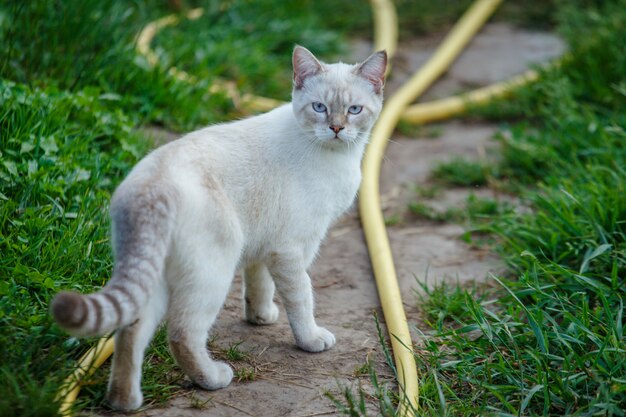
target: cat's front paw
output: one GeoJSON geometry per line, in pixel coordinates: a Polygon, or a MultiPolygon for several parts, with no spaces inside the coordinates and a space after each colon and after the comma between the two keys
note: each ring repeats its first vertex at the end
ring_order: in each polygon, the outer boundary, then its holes
{"type": "Polygon", "coordinates": [[[322,327],[318,327],[305,337],[297,338],[296,342],[300,349],[310,352],[321,352],[329,349],[336,344],[336,340],[334,334],[322,327]]]}
{"type": "Polygon", "coordinates": [[[258,306],[254,307],[247,305],[245,310],[246,316],[247,321],[253,324],[260,325],[267,325],[275,323],[278,319],[279,315],[279,310],[277,305],[273,302],[262,307],[258,306]]]}

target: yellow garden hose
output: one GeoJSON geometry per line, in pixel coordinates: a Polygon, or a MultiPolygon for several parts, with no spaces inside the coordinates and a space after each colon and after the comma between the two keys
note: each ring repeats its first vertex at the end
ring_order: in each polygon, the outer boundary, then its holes
{"type": "MultiPolygon", "coordinates": [[[[479,89],[463,95],[407,107],[445,71],[499,4],[501,0],[477,0],[454,27],[430,60],[395,94],[387,100],[378,122],[374,128],[363,162],[363,179],[360,190],[359,201],[361,217],[383,311],[392,344],[400,388],[400,402],[399,415],[403,416],[418,407],[418,380],[411,340],[380,205],[379,188],[379,175],[382,157],[388,140],[400,119],[413,123],[420,123],[447,118],[463,112],[469,104],[482,104],[493,98],[506,95],[510,90],[537,78],[537,73],[530,71],[507,82],[479,89]]],[[[60,413],[65,416],[71,415],[71,409],[80,389],[80,381],[98,368],[113,352],[113,337],[104,337],[81,358],[75,372],[68,378],[58,394],[58,398],[63,398],[60,413]]],[[[371,0],[374,16],[375,50],[386,49],[390,57],[395,52],[397,41],[397,20],[394,7],[390,0],[371,0]]],[[[282,103],[278,100],[250,95],[239,95],[233,83],[219,81],[212,88],[212,92],[221,91],[229,95],[237,108],[247,111],[266,111],[282,103]]],[[[137,51],[146,58],[149,65],[157,65],[158,57],[150,47],[151,41],[162,28],[176,24],[179,18],[171,15],[148,24],[137,37],[137,51]]],[[[195,77],[173,67],[169,74],[184,81],[195,82],[195,77]]],[[[197,19],[203,14],[202,9],[191,9],[185,16],[190,19],[197,19]]]]}
{"type": "Polygon", "coordinates": [[[394,354],[401,397],[399,413],[402,417],[409,411],[418,409],[418,379],[410,334],[398,284],[390,246],[386,232],[379,196],[379,176],[382,158],[389,139],[405,108],[429,87],[449,66],[473,36],[498,6],[501,0],[477,0],[452,29],[441,45],[427,63],[387,101],[373,130],[363,162],[363,176],[359,196],[359,204],[362,222],[380,299],[394,354]]]}
{"type": "Polygon", "coordinates": [[[529,70],[524,73],[506,81],[490,85],[486,87],[477,89],[467,93],[429,102],[415,104],[407,108],[401,115],[401,120],[412,124],[431,122],[447,119],[460,114],[466,111],[469,105],[476,106],[488,103],[494,99],[504,97],[512,93],[513,90],[528,84],[538,79],[539,75],[536,70],[529,70]]]}
{"type": "Polygon", "coordinates": [[[59,411],[62,416],[71,416],[71,408],[78,395],[81,381],[86,377],[91,375],[94,371],[100,367],[113,352],[114,348],[114,341],[112,336],[110,337],[102,337],[95,346],[90,349],[86,354],[81,357],[75,370],[65,381],[60,390],[57,394],[57,398],[62,399],[61,405],[59,411]]]}
{"type": "Polygon", "coordinates": [[[388,56],[388,64],[386,73],[388,74],[391,68],[390,60],[395,54],[397,48],[398,36],[398,24],[396,10],[391,0],[370,0],[372,8],[374,30],[374,44],[373,51],[385,50],[388,56]]]}

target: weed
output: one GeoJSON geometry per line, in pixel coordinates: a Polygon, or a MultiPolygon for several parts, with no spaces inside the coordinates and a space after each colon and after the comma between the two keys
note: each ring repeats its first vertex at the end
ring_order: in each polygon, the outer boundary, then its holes
{"type": "Polygon", "coordinates": [[[433,171],[433,177],[449,185],[462,186],[482,186],[487,184],[487,180],[491,173],[491,169],[487,164],[467,160],[463,158],[457,157],[450,161],[437,165],[433,171]]]}
{"type": "Polygon", "coordinates": [[[465,213],[470,221],[474,223],[481,222],[486,222],[491,223],[496,218],[513,213],[513,206],[508,203],[489,198],[481,198],[472,193],[468,197],[466,201],[465,213]]]}
{"type": "Polygon", "coordinates": [[[402,220],[400,216],[401,215],[395,214],[393,215],[391,215],[384,218],[384,222],[387,227],[398,225],[402,220]]]}
{"type": "Polygon", "coordinates": [[[202,410],[207,409],[209,405],[213,402],[213,397],[208,397],[207,399],[203,399],[199,397],[194,393],[192,393],[192,394],[189,398],[189,407],[193,409],[202,410]]]}
{"type": "Polygon", "coordinates": [[[406,121],[400,121],[397,126],[397,130],[402,134],[409,137],[414,138],[420,137],[421,138],[427,138],[434,139],[440,137],[443,131],[441,126],[435,125],[423,125],[405,122],[406,121]]]}
{"type": "Polygon", "coordinates": [[[364,364],[356,366],[353,373],[354,376],[357,377],[369,375],[371,371],[371,364],[369,360],[364,363],[364,364]]]}
{"type": "Polygon", "coordinates": [[[491,199],[487,199],[479,198],[474,194],[470,194],[467,199],[467,210],[470,216],[470,217],[474,218],[480,216],[492,216],[498,214],[500,211],[500,205],[497,200],[491,199]]]}
{"type": "Polygon", "coordinates": [[[450,222],[462,220],[465,217],[460,209],[453,208],[449,208],[442,212],[435,209],[427,204],[419,202],[411,202],[408,207],[411,213],[418,218],[438,222],[450,222]]]}
{"type": "Polygon", "coordinates": [[[249,355],[241,350],[240,346],[243,342],[240,341],[231,345],[226,351],[225,354],[226,358],[231,361],[241,361],[246,359],[249,355]]]}
{"type": "Polygon", "coordinates": [[[415,191],[419,197],[426,199],[432,199],[437,197],[441,195],[442,191],[441,187],[437,185],[419,185],[415,187],[415,191]]]}
{"type": "Polygon", "coordinates": [[[471,193],[467,198],[464,208],[449,207],[442,211],[437,210],[427,203],[417,202],[411,202],[408,207],[410,212],[418,218],[438,222],[461,222],[468,219],[472,224],[477,225],[480,223],[489,223],[495,217],[512,211],[511,206],[493,199],[478,198],[475,194],[471,193]]]}
{"type": "Polygon", "coordinates": [[[239,369],[235,369],[234,376],[238,383],[239,382],[247,382],[255,380],[256,376],[256,372],[254,368],[250,367],[243,367],[239,369]]]}

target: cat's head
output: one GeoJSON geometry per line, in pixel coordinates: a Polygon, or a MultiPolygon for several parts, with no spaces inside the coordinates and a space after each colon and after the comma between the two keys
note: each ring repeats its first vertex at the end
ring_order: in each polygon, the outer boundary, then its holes
{"type": "Polygon", "coordinates": [[[384,79],[387,62],[386,52],[382,51],[373,54],[360,64],[350,65],[341,63],[327,64],[318,61],[313,54],[304,47],[296,46],[293,53],[294,84],[292,96],[292,104],[295,116],[301,128],[311,135],[324,146],[339,147],[365,141],[382,108],[384,79]]]}

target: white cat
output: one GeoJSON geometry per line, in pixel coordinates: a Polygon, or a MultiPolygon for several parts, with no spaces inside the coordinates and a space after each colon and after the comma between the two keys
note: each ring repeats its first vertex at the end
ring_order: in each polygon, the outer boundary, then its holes
{"type": "Polygon", "coordinates": [[[352,204],[361,180],[360,163],[370,132],[382,108],[386,53],[381,50],[359,65],[322,64],[306,49],[297,45],[293,54],[294,82],[292,102],[267,113],[239,121],[204,128],[159,148],[141,160],[119,187],[111,200],[112,233],[115,264],[111,279],[101,291],[87,296],[63,291],[52,302],[51,311],[58,323],[73,335],[101,335],[116,329],[114,356],[108,394],[109,403],[116,409],[131,410],[142,405],[141,368],[145,349],[162,319],[166,318],[170,348],[182,370],[199,386],[212,391],[227,386],[234,375],[230,365],[211,359],[206,347],[208,332],[222,306],[236,271],[242,269],[245,283],[245,316],[254,324],[272,324],[280,314],[273,300],[275,287],[281,297],[298,347],[309,352],[321,352],[335,345],[335,335],[315,323],[311,280],[306,272],[330,224],[352,204]]]}

